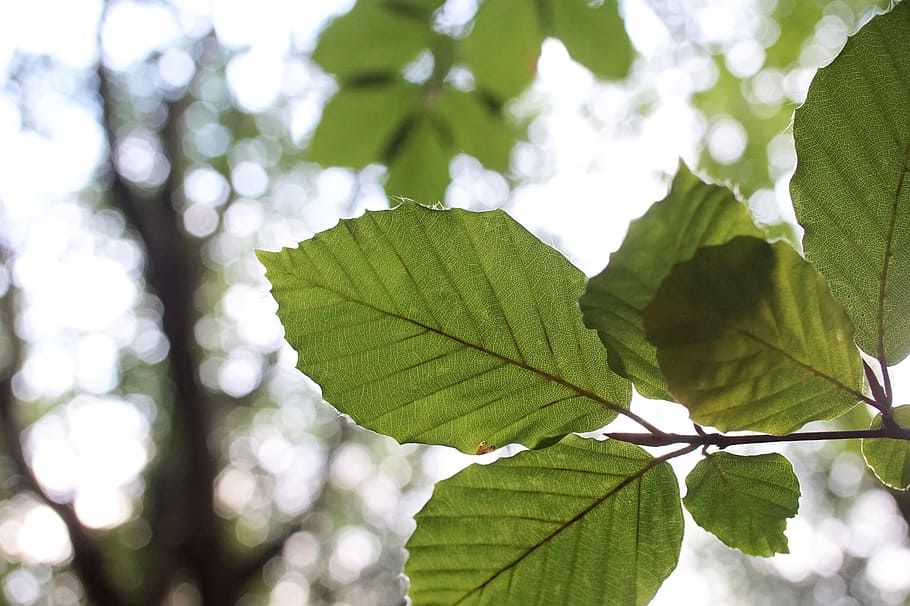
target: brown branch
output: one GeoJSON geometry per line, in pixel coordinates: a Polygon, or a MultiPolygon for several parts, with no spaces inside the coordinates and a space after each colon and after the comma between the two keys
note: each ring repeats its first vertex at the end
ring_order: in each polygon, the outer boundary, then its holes
{"type": "Polygon", "coordinates": [[[155,195],[141,195],[118,172],[114,161],[118,140],[118,127],[113,109],[116,93],[105,68],[100,64],[97,71],[104,128],[111,150],[109,168],[111,204],[122,212],[146,251],[145,277],[149,289],[162,303],[162,329],[169,343],[167,366],[173,389],[173,400],[170,404],[172,423],[171,440],[182,456],[170,471],[182,472],[181,485],[166,496],[184,499],[178,516],[164,516],[168,523],[152,530],[165,553],[156,554],[160,559],[160,570],[155,574],[159,586],[170,583],[178,566],[184,566],[200,593],[203,604],[224,604],[224,567],[226,558],[219,521],[214,510],[214,481],[217,469],[215,459],[207,446],[211,425],[210,402],[197,378],[196,346],[192,335],[196,314],[193,298],[202,278],[198,246],[182,232],[175,202],[180,184],[181,142],[179,119],[183,110],[182,102],[168,104],[168,118],[160,131],[163,149],[170,167],[170,175],[155,195]],[[160,537],[162,533],[181,536],[160,537]]]}
{"type": "Polygon", "coordinates": [[[657,447],[678,444],[687,444],[704,447],[713,446],[722,449],[730,446],[752,444],[808,441],[886,438],[910,441],[910,429],[895,425],[872,429],[805,432],[782,435],[760,434],[734,436],[721,433],[678,434],[674,433],[657,434],[616,432],[603,434],[605,437],[642,446],[657,447]]]}
{"type": "MultiPolygon", "coordinates": [[[[72,566],[91,602],[98,604],[127,604],[127,599],[108,574],[109,569],[96,542],[79,520],[74,510],[70,505],[58,502],[51,498],[42,487],[27,460],[21,444],[22,425],[16,411],[17,405],[12,386],[12,379],[22,360],[21,344],[15,333],[15,287],[11,285],[2,299],[2,323],[8,331],[10,360],[8,366],[0,371],[0,425],[7,452],[19,481],[19,487],[32,493],[54,511],[62,520],[66,526],[73,552],[72,566]]],[[[7,264],[9,257],[8,253],[0,247],[0,263],[7,264]]]]}
{"type": "Polygon", "coordinates": [[[339,430],[334,432],[332,440],[327,449],[326,463],[321,483],[318,490],[306,512],[297,517],[302,523],[292,525],[286,528],[273,539],[260,547],[258,551],[238,563],[235,567],[232,576],[236,583],[231,597],[235,600],[241,597],[242,590],[249,585],[254,575],[261,571],[271,560],[281,554],[285,544],[292,535],[306,528],[306,522],[309,515],[324,508],[326,504],[327,487],[329,482],[328,471],[333,455],[337,452],[340,445],[348,441],[352,433],[351,424],[342,417],[337,417],[336,421],[339,426],[339,430]]]}

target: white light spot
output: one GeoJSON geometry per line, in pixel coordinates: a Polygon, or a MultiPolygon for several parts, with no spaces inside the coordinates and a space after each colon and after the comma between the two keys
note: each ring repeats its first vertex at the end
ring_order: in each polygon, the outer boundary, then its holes
{"type": "Polygon", "coordinates": [[[266,172],[262,166],[258,163],[249,161],[242,161],[233,168],[231,175],[231,180],[234,188],[237,193],[243,196],[254,198],[262,195],[267,189],[269,180],[266,172]]]}
{"type": "Polygon", "coordinates": [[[202,238],[211,235],[216,229],[218,225],[219,217],[218,213],[209,206],[202,204],[193,204],[186,209],[183,214],[183,218],[184,226],[188,233],[196,237],[202,238]]]}
{"type": "Polygon", "coordinates": [[[191,201],[213,207],[221,206],[228,198],[229,190],[227,182],[221,174],[209,167],[193,169],[185,179],[184,186],[185,195],[191,201]]]}
{"type": "Polygon", "coordinates": [[[746,131],[739,122],[731,118],[721,118],[715,122],[708,134],[708,148],[711,155],[717,162],[727,165],[734,163],[740,158],[745,150],[747,139],[746,131]]]}

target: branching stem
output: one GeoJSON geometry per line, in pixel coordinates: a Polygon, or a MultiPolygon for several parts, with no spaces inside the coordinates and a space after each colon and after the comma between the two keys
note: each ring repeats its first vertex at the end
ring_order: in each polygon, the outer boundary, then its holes
{"type": "Polygon", "coordinates": [[[642,446],[656,447],[677,444],[687,444],[697,447],[713,446],[723,450],[730,446],[752,444],[828,440],[839,440],[869,438],[888,438],[910,441],[910,429],[894,424],[875,429],[824,431],[795,433],[786,435],[757,434],[747,435],[729,435],[721,433],[708,433],[688,434],[666,433],[657,434],[647,433],[606,433],[605,437],[642,446]]]}

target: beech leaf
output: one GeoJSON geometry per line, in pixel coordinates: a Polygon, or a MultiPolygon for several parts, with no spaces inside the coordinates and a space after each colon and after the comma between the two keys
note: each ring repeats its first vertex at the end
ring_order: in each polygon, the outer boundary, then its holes
{"type": "Polygon", "coordinates": [[[781,455],[776,453],[753,456],[744,456],[718,452],[707,456],[695,466],[686,479],[687,493],[683,501],[696,523],[716,536],[727,545],[751,555],[766,556],[788,552],[787,539],[784,533],[787,518],[797,515],[800,492],[798,480],[789,461],[781,455]]]}
{"type": "Polygon", "coordinates": [[[600,428],[629,406],[630,384],[610,371],[597,336],[583,326],[576,301],[584,283],[584,275],[555,250],[543,244],[502,211],[476,213],[460,210],[432,210],[412,203],[391,211],[369,212],[361,218],[341,221],[338,226],[301,243],[299,248],[260,253],[289,343],[298,353],[298,368],[322,386],[324,398],[363,426],[404,441],[449,445],[474,454],[482,441],[496,446],[516,442],[534,448],[551,437],[600,428]]]}
{"type": "Polygon", "coordinates": [[[666,197],[652,206],[642,217],[632,222],[622,246],[610,256],[609,265],[598,275],[590,279],[580,303],[586,325],[595,329],[608,352],[610,366],[615,372],[632,380],[637,390],[646,397],[671,400],[672,396],[667,391],[666,380],[658,365],[655,348],[646,338],[642,313],[675,263],[689,259],[700,246],[722,243],[737,235],[761,235],[761,231],[753,224],[748,208],[736,199],[730,189],[702,182],[681,163],[666,197]]]}
{"type": "Polygon", "coordinates": [[[677,482],[671,467],[633,445],[611,440],[600,442],[571,436],[544,450],[524,452],[486,466],[475,465],[438,484],[430,501],[416,517],[417,529],[406,546],[410,554],[405,570],[411,581],[409,593],[415,604],[570,604],[630,606],[647,603],[677,564],[683,529],[677,482]]]}
{"type": "Polygon", "coordinates": [[[807,257],[830,282],[833,295],[843,304],[856,327],[857,344],[866,352],[889,364],[895,364],[910,354],[910,160],[910,1],[897,4],[891,12],[874,18],[846,42],[846,46],[830,65],[819,70],[810,86],[805,104],[796,111],[793,125],[798,164],[790,185],[796,215],[805,232],[803,244],[807,257]]]}
{"type": "Polygon", "coordinates": [[[700,248],[691,260],[677,264],[664,280],[644,314],[647,337],[657,347],[657,356],[673,397],[688,408],[693,421],[714,426],[722,431],[739,430],[763,431],[783,436],[810,421],[832,418],[849,410],[863,395],[863,372],[858,351],[854,345],[852,327],[841,306],[833,298],[823,277],[783,241],[772,244],[751,236],[739,236],[724,244],[700,248]]]}
{"type": "MultiPolygon", "coordinates": [[[[907,490],[910,486],[910,441],[884,438],[862,439],[862,451],[867,464],[881,482],[897,490],[907,490]]],[[[896,422],[906,427],[910,426],[910,405],[895,407],[893,411],[896,422]]],[[[872,420],[871,429],[878,429],[881,425],[881,415],[879,414],[872,420]]]]}

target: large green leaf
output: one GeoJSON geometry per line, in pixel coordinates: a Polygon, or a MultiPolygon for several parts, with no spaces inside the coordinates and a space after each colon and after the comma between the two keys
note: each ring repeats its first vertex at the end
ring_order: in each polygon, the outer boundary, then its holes
{"type": "Polygon", "coordinates": [[[623,78],[628,72],[634,54],[615,0],[606,0],[598,6],[592,6],[588,0],[553,0],[549,5],[553,35],[561,39],[573,59],[589,68],[595,76],[614,79],[623,78]]]}
{"type": "MultiPolygon", "coordinates": [[[[898,490],[907,490],[910,486],[910,442],[903,440],[879,438],[877,439],[863,439],[862,444],[862,451],[867,464],[883,483],[898,490]]],[[[910,427],[910,405],[896,407],[893,412],[897,422],[906,427],[910,427]]],[[[870,426],[875,430],[881,426],[881,415],[877,415],[870,426]]]]}
{"type": "Polygon", "coordinates": [[[392,80],[368,85],[342,88],[328,103],[323,110],[322,118],[313,136],[306,153],[308,159],[324,165],[337,165],[361,168],[371,163],[382,162],[393,139],[407,119],[420,109],[421,88],[405,82],[392,80]]]}
{"type": "Polygon", "coordinates": [[[672,399],[667,390],[665,378],[659,368],[654,347],[647,340],[641,314],[674,264],[690,258],[698,247],[722,243],[737,235],[761,235],[754,225],[748,210],[728,189],[702,182],[681,163],[667,197],[652,206],[646,214],[632,223],[620,249],[611,255],[608,267],[589,281],[580,303],[586,326],[596,329],[609,354],[609,362],[614,371],[631,379],[640,393],[651,398],[672,399]]]}
{"type": "Polygon", "coordinates": [[[855,324],[857,342],[863,350],[892,365],[910,354],[910,183],[910,30],[910,3],[904,1],[887,14],[873,19],[852,38],[832,64],[819,70],[810,87],[805,104],[795,112],[794,131],[798,161],[790,186],[797,217],[805,230],[804,245],[807,256],[830,282],[833,295],[843,304],[855,324]]]}
{"type": "Polygon", "coordinates": [[[524,0],[485,0],[478,10],[471,32],[464,41],[463,56],[474,74],[478,86],[502,100],[509,99],[516,96],[530,84],[536,74],[537,62],[543,37],[535,3],[524,0]]]}
{"type": "Polygon", "coordinates": [[[366,427],[404,441],[450,445],[472,454],[481,441],[498,445],[517,441],[533,448],[549,437],[601,427],[627,406],[632,394],[628,383],[610,372],[597,336],[583,326],[576,302],[585,276],[556,251],[540,242],[502,211],[475,213],[460,210],[438,211],[408,203],[392,211],[367,213],[301,243],[299,248],[259,254],[267,272],[289,343],[298,351],[298,367],[321,385],[325,399],[366,427]]]}
{"type": "Polygon", "coordinates": [[[429,11],[425,18],[406,10],[396,10],[384,3],[373,0],[362,0],[349,12],[333,20],[319,37],[318,44],[312,55],[313,60],[328,72],[344,77],[355,76],[376,72],[395,72],[417,57],[420,51],[429,47],[435,34],[430,24],[429,11]]]}
{"type": "Polygon", "coordinates": [[[751,555],[766,556],[788,552],[787,538],[784,534],[787,519],[797,514],[800,492],[798,480],[789,461],[777,453],[754,456],[743,456],[720,452],[707,456],[695,466],[686,479],[687,493],[683,501],[696,523],[716,536],[727,545],[751,555]]]}
{"type": "Polygon", "coordinates": [[[443,201],[446,188],[450,180],[449,171],[449,164],[452,153],[444,145],[440,131],[427,116],[420,116],[411,123],[389,162],[389,175],[385,187],[386,193],[393,197],[402,197],[425,202],[443,201]]]}
{"type": "Polygon", "coordinates": [[[416,517],[417,529],[406,546],[410,555],[404,572],[412,579],[409,593],[415,604],[571,604],[628,606],[646,604],[677,564],[683,528],[677,481],[669,464],[655,459],[636,446],[616,441],[598,442],[571,436],[545,450],[525,452],[486,466],[472,466],[436,486],[433,497],[416,517]]]}
{"type": "Polygon", "coordinates": [[[739,236],[722,245],[700,248],[691,260],[677,264],[664,280],[644,314],[647,337],[657,347],[657,356],[672,395],[688,408],[694,421],[726,431],[743,429],[786,435],[809,421],[835,417],[846,411],[862,398],[863,373],[859,354],[853,342],[853,329],[841,306],[833,298],[823,277],[785,242],[771,244],[751,236],[739,236]]]}

